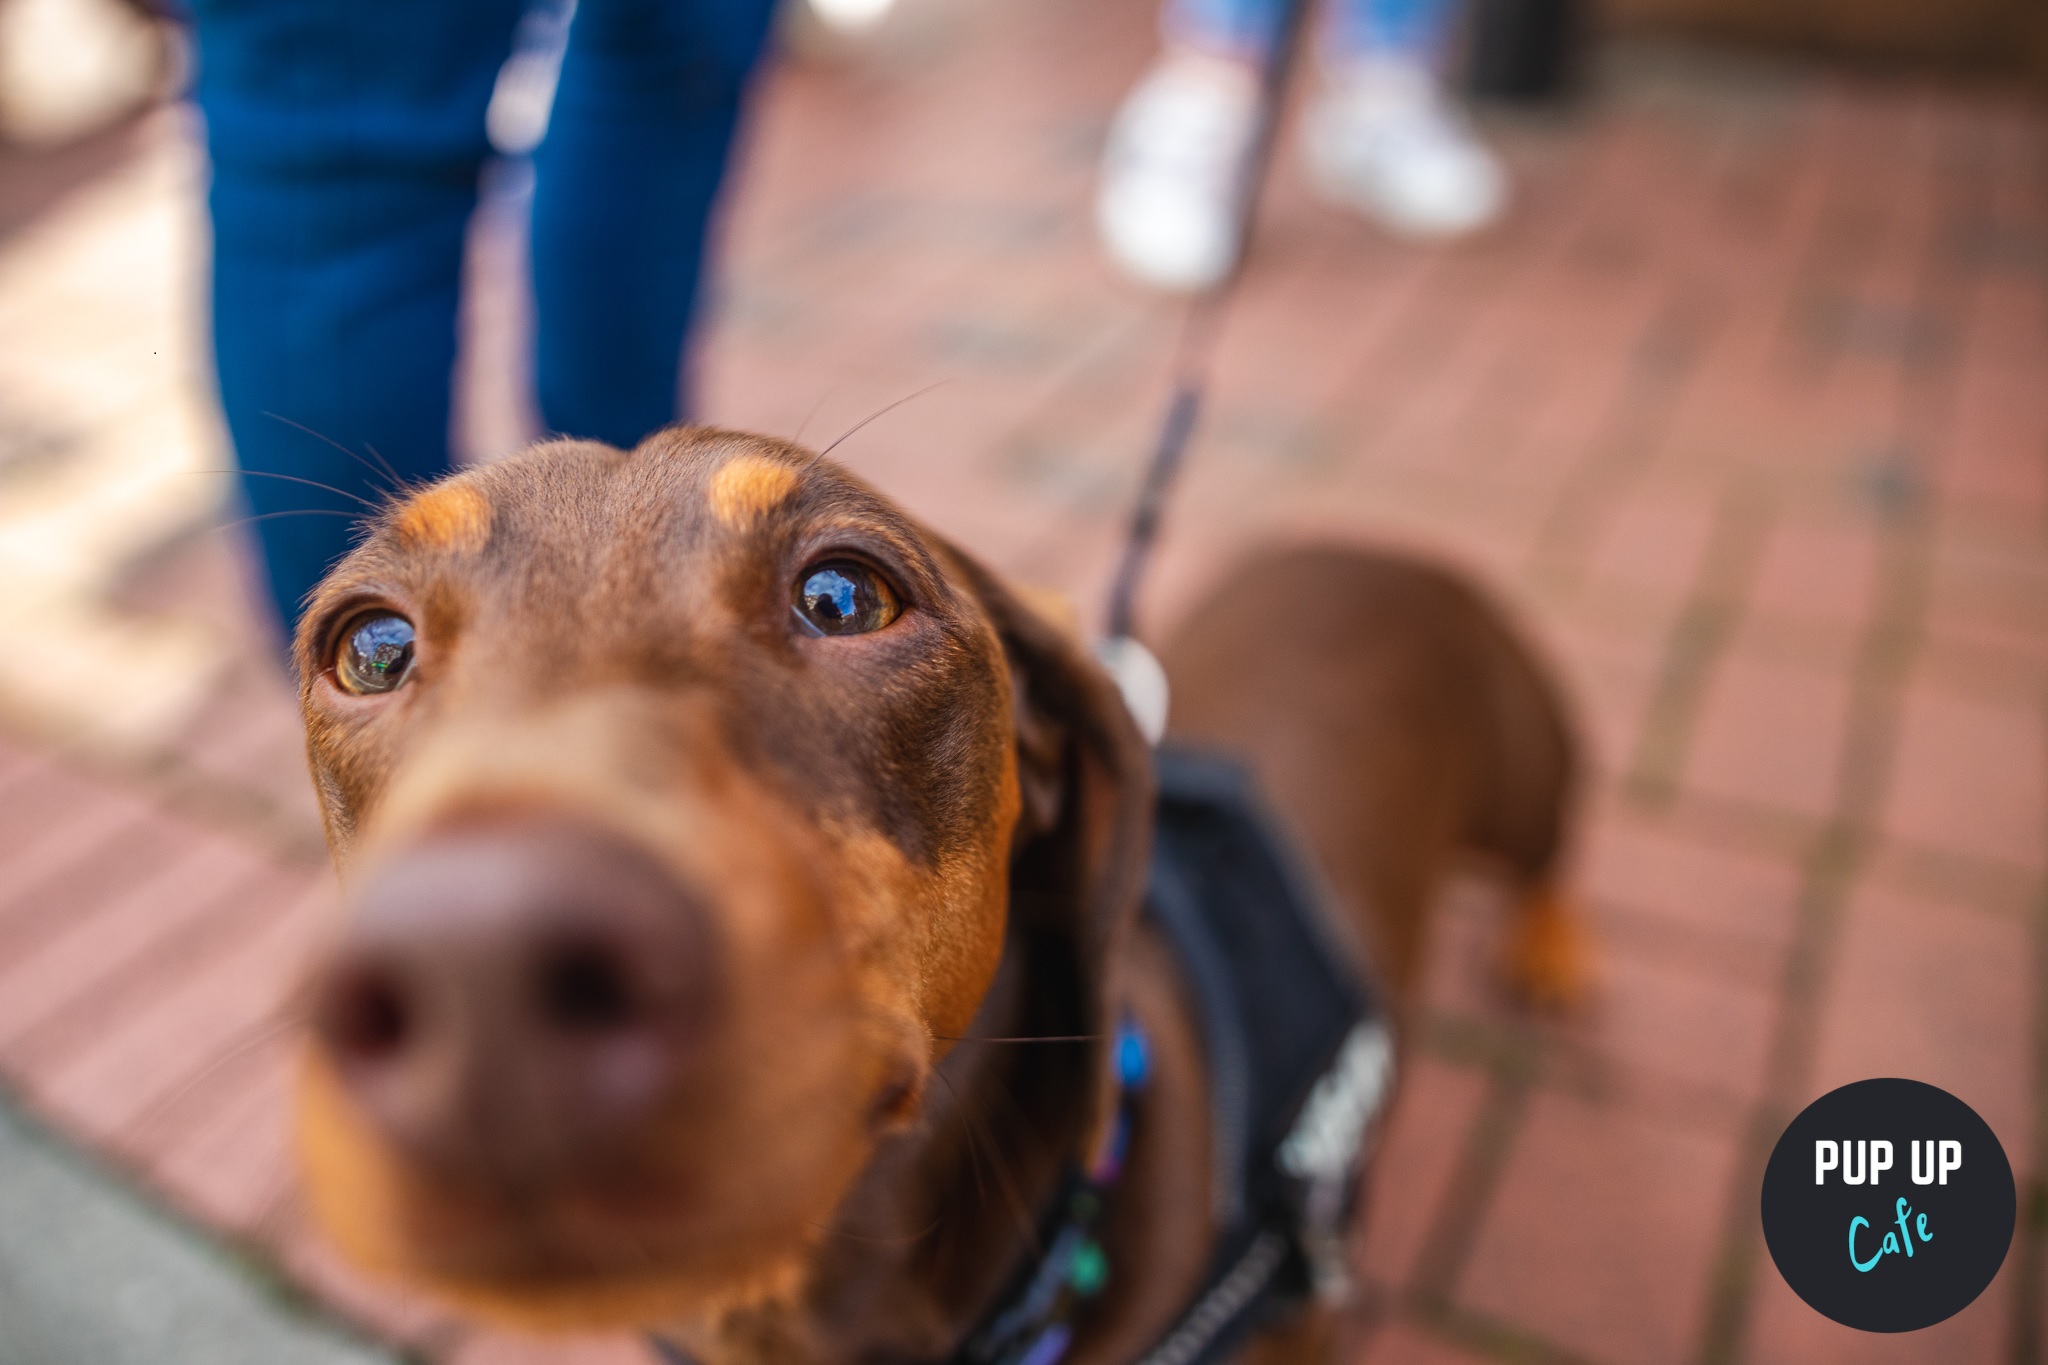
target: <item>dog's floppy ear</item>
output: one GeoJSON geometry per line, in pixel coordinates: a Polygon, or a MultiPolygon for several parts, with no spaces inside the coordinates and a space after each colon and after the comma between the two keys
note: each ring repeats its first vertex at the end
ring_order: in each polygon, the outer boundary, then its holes
{"type": "Polygon", "coordinates": [[[1022,808],[1011,854],[1011,914],[1014,931],[1058,936],[1071,942],[1080,971],[1077,1026],[1090,1033],[1107,1032],[1111,1021],[1095,1016],[1103,995],[1101,973],[1112,943],[1134,918],[1149,858],[1154,789],[1150,751],[1113,682],[1072,633],[1055,624],[982,566],[954,551],[963,578],[984,606],[1007,655],[1011,675],[1022,808]]]}

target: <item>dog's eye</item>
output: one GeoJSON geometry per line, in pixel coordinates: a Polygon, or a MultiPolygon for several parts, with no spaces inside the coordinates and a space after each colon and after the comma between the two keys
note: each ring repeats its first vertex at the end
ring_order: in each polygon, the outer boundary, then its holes
{"type": "Polygon", "coordinates": [[[414,653],[415,632],[412,624],[403,617],[384,612],[363,616],[349,626],[337,652],[334,674],[342,687],[352,694],[388,693],[398,687],[409,673],[414,653]]]}
{"type": "Polygon", "coordinates": [[[879,573],[857,562],[840,560],[818,564],[804,571],[796,585],[794,606],[800,621],[814,633],[831,636],[865,633],[883,628],[895,620],[901,611],[895,592],[879,573]]]}

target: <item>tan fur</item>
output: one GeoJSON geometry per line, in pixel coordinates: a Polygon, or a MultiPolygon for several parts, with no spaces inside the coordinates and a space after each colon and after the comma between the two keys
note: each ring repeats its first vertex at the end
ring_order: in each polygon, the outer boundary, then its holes
{"type": "Polygon", "coordinates": [[[491,534],[492,516],[489,501],[471,485],[460,481],[444,482],[408,501],[397,512],[395,523],[399,535],[406,543],[417,548],[459,554],[473,554],[482,548],[491,534]]]}
{"type": "Polygon", "coordinates": [[[768,513],[787,499],[796,486],[796,475],[787,465],[748,455],[738,455],[717,470],[710,485],[709,500],[714,513],[727,525],[740,526],[768,513]]]}
{"type": "Polygon", "coordinates": [[[1070,595],[1057,589],[1026,583],[1011,584],[1013,592],[1038,616],[1058,629],[1078,645],[1084,641],[1086,633],[1078,606],[1070,595]]]}
{"type": "Polygon", "coordinates": [[[1595,970],[1591,948],[1579,915],[1554,887],[1544,886],[1524,898],[1517,907],[1503,945],[1503,975],[1507,990],[1535,1009],[1568,1013],[1583,1006],[1591,990],[1595,970]]]}
{"type": "MultiPolygon", "coordinates": [[[[338,1247],[358,1265],[379,1275],[417,1282],[460,1309],[524,1330],[542,1332],[661,1322],[683,1314],[731,1310],[791,1296],[802,1283],[802,1259],[784,1254],[759,1263],[750,1274],[736,1275],[725,1266],[701,1280],[666,1266],[650,1272],[624,1268],[588,1278],[538,1269],[511,1291],[500,1277],[476,1281],[423,1269],[411,1253],[408,1234],[421,1215],[422,1194],[368,1130],[340,1090],[330,1069],[315,1055],[300,1059],[296,1094],[298,1148],[316,1218],[338,1247]]],[[[462,1214],[444,1203],[426,1213],[451,1222],[462,1214]]]]}

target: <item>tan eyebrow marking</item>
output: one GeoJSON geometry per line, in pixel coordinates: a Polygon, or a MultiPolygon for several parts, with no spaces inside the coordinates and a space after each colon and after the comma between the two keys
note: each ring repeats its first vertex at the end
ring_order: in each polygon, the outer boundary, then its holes
{"type": "Polygon", "coordinates": [[[411,546],[467,554],[481,549],[490,537],[493,510],[483,495],[465,482],[444,484],[419,495],[401,509],[395,522],[399,537],[411,546]]]}
{"type": "Polygon", "coordinates": [[[742,454],[731,459],[714,473],[709,490],[709,500],[716,517],[728,526],[741,527],[773,510],[793,491],[797,483],[797,474],[786,465],[754,455],[742,454]]]}

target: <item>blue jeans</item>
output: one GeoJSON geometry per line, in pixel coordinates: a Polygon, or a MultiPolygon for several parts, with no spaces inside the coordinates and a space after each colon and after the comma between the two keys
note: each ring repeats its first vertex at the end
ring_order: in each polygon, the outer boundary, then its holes
{"type": "MultiPolygon", "coordinates": [[[[1401,57],[1434,66],[1440,59],[1458,10],[1458,0],[1327,0],[1319,45],[1326,56],[1339,59],[1369,55],[1401,57]]],[[[1253,58],[1263,55],[1279,29],[1287,0],[1168,0],[1164,21],[1170,38],[1207,49],[1253,58]]]]}
{"type": "MultiPolygon", "coordinates": [[[[350,544],[358,516],[390,486],[371,466],[387,466],[405,482],[446,472],[462,246],[486,153],[485,110],[526,0],[190,0],[202,57],[198,91],[212,158],[214,340],[221,395],[280,620],[293,624],[306,594],[350,544]]],[[[534,156],[533,250],[540,413],[551,430],[628,446],[677,417],[682,350],[697,300],[706,229],[749,77],[763,44],[773,0],[583,0],[572,24],[549,132],[534,156]]]]}

